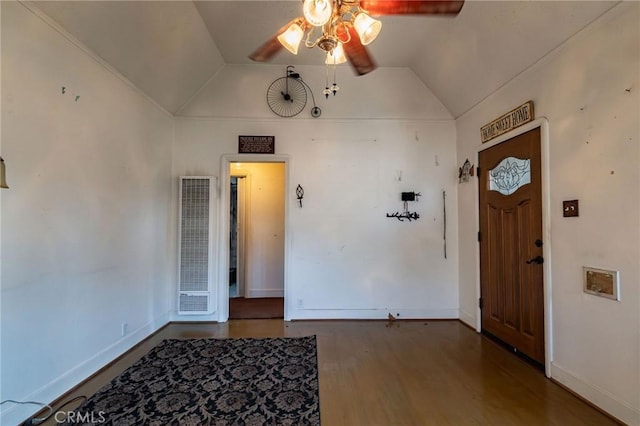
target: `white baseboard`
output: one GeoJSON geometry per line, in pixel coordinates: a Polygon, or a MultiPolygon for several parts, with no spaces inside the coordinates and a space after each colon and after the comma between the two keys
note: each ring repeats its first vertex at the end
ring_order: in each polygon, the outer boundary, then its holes
{"type": "Polygon", "coordinates": [[[202,314],[180,313],[175,309],[171,310],[168,314],[169,322],[220,322],[219,313],[219,309],[218,302],[214,300],[216,298],[212,298],[213,311],[209,314],[202,314]]]}
{"type": "Polygon", "coordinates": [[[462,310],[459,310],[459,319],[464,323],[475,330],[477,330],[477,322],[476,317],[462,310]]]}
{"type": "MultiPolygon", "coordinates": [[[[108,364],[169,322],[169,312],[125,336],[95,355],[45,385],[39,389],[21,399],[27,401],[39,401],[50,403],[97,372],[108,364]]],[[[35,405],[16,405],[8,407],[3,406],[2,414],[0,421],[1,425],[19,424],[43,408],[35,405]]]]}
{"type": "Polygon", "coordinates": [[[220,320],[217,311],[209,315],[200,315],[182,314],[178,314],[177,311],[172,311],[168,319],[172,322],[217,322],[220,320]]]}
{"type": "Polygon", "coordinates": [[[589,383],[569,372],[561,366],[554,362],[551,362],[551,378],[555,380],[619,420],[631,426],[636,426],[640,425],[640,408],[635,408],[624,402],[619,400],[607,391],[589,383]]]}
{"type": "Polygon", "coordinates": [[[397,319],[458,319],[458,309],[404,309],[387,308],[383,309],[292,309],[289,320],[318,319],[342,319],[383,320],[387,319],[390,313],[397,319]]]}

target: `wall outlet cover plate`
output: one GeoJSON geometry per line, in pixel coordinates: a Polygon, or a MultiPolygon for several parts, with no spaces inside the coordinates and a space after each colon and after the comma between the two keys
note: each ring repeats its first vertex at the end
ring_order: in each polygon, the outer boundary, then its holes
{"type": "Polygon", "coordinates": [[[595,295],[615,300],[619,300],[619,276],[618,271],[607,270],[583,266],[584,282],[584,292],[595,295]]]}

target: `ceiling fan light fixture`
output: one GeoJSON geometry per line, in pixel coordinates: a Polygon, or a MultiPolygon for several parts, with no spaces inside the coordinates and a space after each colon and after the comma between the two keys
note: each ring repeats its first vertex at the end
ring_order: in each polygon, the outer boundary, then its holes
{"type": "Polygon", "coordinates": [[[377,65],[366,48],[378,37],[383,24],[370,16],[399,15],[447,15],[454,16],[458,15],[466,0],[295,0],[302,3],[303,15],[293,19],[282,27],[255,51],[248,57],[257,62],[266,62],[275,56],[284,47],[293,54],[297,54],[298,48],[304,37],[304,46],[309,49],[317,47],[325,52],[324,57],[325,63],[342,63],[342,57],[338,55],[338,44],[341,43],[347,60],[351,65],[355,73],[360,76],[367,74],[376,69],[377,65]],[[334,56],[327,56],[327,52],[334,56]]]}
{"type": "Polygon", "coordinates": [[[298,22],[293,22],[284,32],[277,36],[278,41],[290,52],[295,55],[297,55],[298,49],[301,41],[304,35],[304,32],[298,22]]]}
{"type": "Polygon", "coordinates": [[[367,45],[374,41],[380,32],[382,25],[381,21],[371,18],[367,13],[361,12],[354,18],[354,26],[358,34],[363,45],[367,45]]]}
{"type": "Polygon", "coordinates": [[[346,58],[342,44],[339,42],[335,48],[331,51],[326,54],[325,64],[330,65],[334,65],[341,64],[347,62],[347,58],[346,58]]]}
{"type": "Polygon", "coordinates": [[[304,0],[303,7],[303,13],[305,18],[311,25],[320,27],[326,24],[330,19],[332,15],[332,0],[304,0]]]}

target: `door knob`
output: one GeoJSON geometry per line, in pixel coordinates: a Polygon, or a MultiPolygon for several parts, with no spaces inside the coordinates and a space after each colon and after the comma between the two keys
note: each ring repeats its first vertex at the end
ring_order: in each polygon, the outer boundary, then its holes
{"type": "Polygon", "coordinates": [[[537,256],[525,262],[528,264],[532,264],[533,263],[537,264],[541,264],[544,262],[544,258],[541,256],[537,256]]]}

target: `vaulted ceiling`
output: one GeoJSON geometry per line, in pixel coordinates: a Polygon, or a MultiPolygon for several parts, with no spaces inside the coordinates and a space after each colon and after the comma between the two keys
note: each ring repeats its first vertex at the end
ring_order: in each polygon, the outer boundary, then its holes
{"type": "MultiPolygon", "coordinates": [[[[252,62],[247,56],[286,23],[301,14],[301,0],[276,1],[213,0],[209,1],[40,1],[27,4],[100,57],[168,111],[174,113],[190,100],[225,64],[261,64],[252,62]]],[[[409,67],[441,101],[456,118],[560,45],[616,4],[612,1],[467,1],[456,18],[437,16],[384,16],[382,30],[378,38],[368,47],[379,67],[409,67]]],[[[271,62],[286,65],[322,65],[324,59],[320,50],[301,47],[297,57],[283,49],[271,62]]]]}

